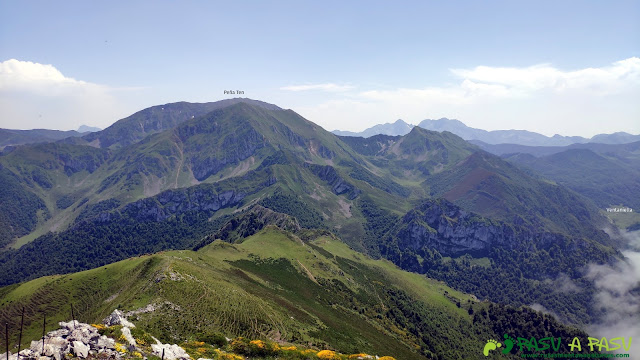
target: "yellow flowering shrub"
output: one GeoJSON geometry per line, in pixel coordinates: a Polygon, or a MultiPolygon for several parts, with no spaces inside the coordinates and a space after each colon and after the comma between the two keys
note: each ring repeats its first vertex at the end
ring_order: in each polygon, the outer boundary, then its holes
{"type": "Polygon", "coordinates": [[[117,351],[122,353],[126,353],[127,351],[126,346],[123,345],[123,344],[116,342],[115,345],[116,352],[117,351]]]}
{"type": "Polygon", "coordinates": [[[377,360],[394,360],[396,359],[390,356],[384,356],[382,357],[381,357],[377,360]]]}
{"type": "Polygon", "coordinates": [[[288,347],[281,347],[280,350],[289,351],[294,351],[298,349],[294,346],[290,346],[288,347]]]}
{"type": "Polygon", "coordinates": [[[106,329],[106,326],[102,324],[91,324],[91,326],[99,330],[103,330],[106,329]]]}
{"type": "Polygon", "coordinates": [[[261,340],[253,340],[249,342],[251,343],[249,344],[253,345],[259,349],[264,349],[266,348],[266,344],[261,340]]]}
{"type": "Polygon", "coordinates": [[[133,352],[132,355],[133,356],[137,358],[141,358],[143,357],[141,353],[136,351],[137,352],[133,352]]]}
{"type": "Polygon", "coordinates": [[[331,360],[338,359],[335,352],[330,350],[322,350],[316,354],[319,359],[327,360],[331,360]]]}
{"type": "Polygon", "coordinates": [[[373,356],[363,353],[358,353],[360,354],[355,354],[349,355],[348,359],[372,359],[373,357],[373,356]]]}
{"type": "Polygon", "coordinates": [[[215,355],[215,359],[220,360],[243,360],[245,359],[241,356],[235,354],[227,353],[219,349],[214,349],[215,355]]]}

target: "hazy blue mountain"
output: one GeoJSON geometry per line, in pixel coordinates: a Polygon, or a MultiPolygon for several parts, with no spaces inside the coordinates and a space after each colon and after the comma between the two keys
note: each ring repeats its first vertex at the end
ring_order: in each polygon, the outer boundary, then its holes
{"type": "MultiPolygon", "coordinates": [[[[502,144],[512,144],[528,146],[565,146],[573,144],[586,143],[621,144],[640,141],[640,135],[634,135],[623,132],[618,132],[611,134],[598,134],[589,139],[578,136],[563,136],[557,134],[551,137],[525,130],[498,130],[490,131],[469,127],[459,120],[442,118],[437,120],[426,119],[419,123],[418,126],[431,131],[449,131],[461,137],[465,140],[480,141],[489,145],[502,144]]],[[[361,132],[334,130],[334,134],[342,136],[350,136],[369,137],[380,134],[387,135],[406,135],[413,127],[400,119],[393,124],[389,123],[376,125],[361,132]]]]}
{"type": "Polygon", "coordinates": [[[98,127],[94,127],[85,125],[81,125],[78,129],[77,131],[81,133],[92,132],[97,132],[102,130],[102,129],[98,127]]]}
{"type": "Polygon", "coordinates": [[[627,145],[635,145],[635,152],[629,152],[625,158],[623,151],[599,153],[587,148],[571,148],[561,152],[539,157],[528,154],[518,154],[504,155],[508,160],[514,163],[530,169],[591,199],[602,209],[614,205],[623,205],[636,209],[640,208],[640,165],[640,160],[638,154],[640,150],[640,142],[630,144],[605,146],[610,148],[621,147],[632,148],[627,145]]]}
{"type": "Polygon", "coordinates": [[[499,156],[504,156],[514,154],[528,154],[537,157],[541,157],[559,153],[574,149],[587,149],[596,153],[614,157],[633,166],[640,160],[638,153],[640,150],[640,141],[622,144],[585,143],[579,144],[574,144],[566,146],[531,146],[515,144],[490,144],[477,140],[468,141],[486,151],[499,156]]]}
{"type": "Polygon", "coordinates": [[[4,129],[0,129],[0,149],[12,145],[17,145],[55,141],[70,137],[78,137],[84,135],[79,132],[71,130],[72,131],[66,131],[42,129],[22,130],[4,129]]]}
{"type": "Polygon", "coordinates": [[[414,126],[414,125],[409,124],[400,119],[399,118],[396,122],[392,123],[379,124],[365,130],[361,132],[356,132],[336,130],[332,131],[335,135],[344,136],[359,137],[363,137],[367,138],[376,135],[381,134],[393,136],[401,135],[405,135],[409,133],[414,126]]]}
{"type": "Polygon", "coordinates": [[[452,120],[444,118],[437,120],[425,120],[417,125],[429,130],[440,131],[449,131],[461,137],[466,140],[478,140],[488,144],[513,144],[531,146],[564,146],[573,144],[586,143],[621,144],[640,141],[640,135],[634,135],[623,132],[618,132],[611,134],[598,134],[589,139],[578,136],[563,136],[557,134],[551,137],[525,130],[500,130],[488,131],[469,127],[457,120],[452,120]]]}

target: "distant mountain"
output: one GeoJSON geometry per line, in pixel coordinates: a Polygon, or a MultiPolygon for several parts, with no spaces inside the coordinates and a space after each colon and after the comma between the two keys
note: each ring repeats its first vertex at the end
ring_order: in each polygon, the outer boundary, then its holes
{"type": "Polygon", "coordinates": [[[640,142],[630,144],[605,146],[605,148],[625,147],[630,148],[634,144],[632,155],[627,157],[620,156],[621,152],[603,152],[602,154],[587,148],[571,148],[564,151],[536,158],[529,154],[517,154],[505,155],[508,160],[523,167],[530,169],[591,199],[602,209],[615,205],[621,205],[630,207],[634,209],[640,209],[640,160],[637,155],[640,151],[640,142]]]}
{"type": "Polygon", "coordinates": [[[394,136],[399,135],[404,135],[410,132],[414,125],[409,124],[400,119],[393,123],[378,124],[361,132],[355,132],[336,130],[331,132],[340,136],[363,137],[367,138],[376,135],[381,134],[394,136]]]}
{"type": "Polygon", "coordinates": [[[35,143],[50,142],[59,140],[70,137],[78,137],[83,135],[82,133],[75,131],[66,131],[42,129],[24,130],[0,129],[0,149],[12,145],[18,145],[35,143]]]}
{"type": "Polygon", "coordinates": [[[78,129],[77,131],[81,133],[90,132],[97,132],[102,130],[101,128],[97,127],[93,127],[85,125],[81,125],[78,129]]]}
{"type": "Polygon", "coordinates": [[[490,144],[514,144],[532,146],[564,146],[577,143],[583,143],[594,142],[612,144],[619,144],[640,141],[640,135],[633,135],[622,132],[611,134],[599,134],[589,139],[578,136],[562,136],[557,134],[551,137],[525,130],[500,130],[488,131],[469,127],[457,120],[452,120],[444,118],[437,120],[424,120],[417,125],[426,129],[437,131],[449,131],[461,137],[466,140],[478,140],[490,144]]]}
{"type": "MultiPolygon", "coordinates": [[[[424,120],[416,126],[429,130],[441,132],[448,131],[457,135],[466,140],[480,141],[487,144],[513,144],[527,146],[564,146],[581,143],[621,144],[640,141],[640,135],[634,135],[623,132],[618,132],[611,134],[599,134],[589,139],[578,136],[563,136],[557,134],[551,137],[525,130],[498,130],[490,131],[468,127],[460,121],[453,119],[442,118],[437,120],[424,120]]],[[[410,131],[413,126],[401,120],[391,123],[376,125],[361,132],[354,132],[334,130],[334,134],[342,136],[350,136],[369,137],[380,134],[387,135],[404,135],[410,131]]]]}
{"type": "Polygon", "coordinates": [[[574,144],[567,146],[530,146],[511,144],[489,144],[475,140],[469,141],[487,151],[500,156],[530,172],[534,172],[565,186],[589,198],[602,209],[614,205],[623,205],[636,209],[640,208],[640,197],[633,194],[640,194],[640,141],[624,144],[606,144],[594,143],[574,144]]]}
{"type": "Polygon", "coordinates": [[[278,106],[255,100],[240,98],[235,98],[207,103],[193,103],[181,102],[155,106],[145,109],[118,121],[104,130],[84,135],[82,138],[86,144],[103,148],[118,148],[135,143],[150,135],[170,129],[183,122],[206,114],[214,110],[238,103],[247,103],[272,110],[281,110],[278,106]]]}
{"type": "Polygon", "coordinates": [[[640,141],[620,144],[588,143],[581,143],[564,146],[531,146],[515,144],[490,144],[477,140],[470,140],[469,142],[481,148],[486,151],[499,156],[518,153],[523,154],[529,154],[538,157],[550,155],[566,151],[572,149],[587,149],[597,153],[610,155],[618,158],[631,160],[636,157],[636,154],[640,145],[640,141]]]}
{"type": "MultiPolygon", "coordinates": [[[[600,230],[607,220],[590,201],[563,186],[549,181],[532,171],[525,171],[448,131],[438,132],[416,127],[403,136],[339,137],[290,110],[250,99],[234,99],[205,104],[173,103],[145,109],[117,122],[105,130],[53,143],[19,146],[0,155],[0,179],[9,185],[0,189],[0,262],[0,284],[8,285],[39,276],[80,271],[138,255],[165,250],[192,248],[215,236],[230,242],[249,237],[267,222],[298,232],[302,241],[307,230],[320,229],[338,238],[352,249],[376,258],[385,257],[407,270],[425,272],[453,286],[468,289],[481,298],[505,300],[498,283],[473,287],[465,280],[476,266],[488,267],[483,277],[509,281],[509,303],[519,306],[539,302],[551,310],[562,310],[569,322],[577,322],[591,295],[548,293],[549,281],[576,264],[571,255],[578,247],[585,260],[598,264],[611,263],[619,256],[614,247],[618,244],[600,230]],[[463,237],[490,223],[487,232],[517,229],[519,234],[544,234],[536,242],[497,247],[486,246],[480,252],[469,246],[450,248],[451,233],[430,226],[452,222],[451,231],[463,237]],[[545,273],[525,274],[521,267],[505,278],[494,273],[507,271],[510,262],[534,258],[545,273]],[[256,205],[295,217],[295,221],[261,211],[238,215],[256,205]],[[434,223],[431,218],[441,208],[459,215],[441,217],[434,223]],[[395,226],[401,222],[425,234],[410,234],[395,226]],[[416,209],[417,205],[443,198],[452,203],[432,203],[416,209]],[[426,251],[419,241],[442,244],[426,251]],[[433,264],[433,268],[415,268],[416,264],[433,264]],[[412,208],[417,216],[409,219],[412,208]],[[469,217],[462,212],[478,214],[469,217]]],[[[524,241],[517,236],[507,236],[501,244],[524,241]]],[[[577,281],[584,275],[578,269],[568,275],[577,281]]],[[[481,229],[476,241],[484,241],[481,229]]],[[[598,310],[587,310],[595,318],[598,310]]]]}

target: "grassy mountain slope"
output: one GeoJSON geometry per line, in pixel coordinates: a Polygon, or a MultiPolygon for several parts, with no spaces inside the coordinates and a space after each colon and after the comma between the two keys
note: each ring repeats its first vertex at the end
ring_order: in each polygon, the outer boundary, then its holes
{"type": "Polygon", "coordinates": [[[0,289],[0,320],[15,325],[23,305],[26,313],[26,340],[39,338],[41,312],[46,312],[50,329],[54,322],[69,318],[69,303],[73,303],[78,320],[95,323],[117,308],[134,311],[153,303],[155,311],[134,314],[137,326],[167,342],[195,338],[200,334],[222,333],[228,336],[245,336],[334,349],[346,353],[364,352],[392,356],[399,359],[423,359],[478,358],[487,339],[502,336],[496,331],[509,331],[513,334],[528,334],[541,331],[553,336],[572,337],[587,334],[560,325],[547,315],[475,302],[472,298],[419,275],[403,272],[387,262],[371,260],[351,250],[335,238],[309,232],[303,239],[274,227],[268,227],[238,244],[230,244],[217,241],[197,251],[175,251],[134,258],[80,273],[42,278],[0,289]],[[511,313],[506,322],[494,330],[488,319],[498,313],[511,313]],[[547,323],[543,330],[524,326],[526,319],[547,323]]]}
{"type": "Polygon", "coordinates": [[[426,201],[396,221],[386,234],[381,244],[381,253],[403,269],[421,273],[446,282],[451,286],[492,301],[517,305],[538,303],[554,311],[563,321],[583,325],[599,318],[600,309],[591,307],[591,298],[595,292],[594,285],[582,278],[589,264],[609,264],[615,262],[621,255],[614,250],[587,238],[573,237],[489,219],[467,211],[443,199],[426,201]],[[557,291],[557,287],[565,287],[568,291],[557,291]]]}
{"type": "Polygon", "coordinates": [[[0,158],[0,163],[26,181],[40,181],[30,190],[47,204],[48,220],[39,219],[35,230],[13,244],[20,246],[50,231],[65,230],[78,216],[110,198],[125,204],[173,189],[220,181],[240,176],[261,166],[270,166],[284,188],[290,193],[303,198],[323,213],[331,229],[360,251],[367,247],[357,243],[366,233],[363,215],[354,208],[359,194],[366,194],[376,205],[401,215],[422,199],[432,196],[443,196],[486,216],[494,216],[511,221],[514,211],[533,225],[564,232],[581,231],[586,236],[601,236],[589,223],[603,221],[582,200],[561,188],[548,185],[510,168],[507,163],[483,155],[484,164],[478,164],[477,148],[448,132],[438,133],[416,127],[403,137],[339,138],[289,110],[283,110],[273,105],[242,99],[232,101],[203,104],[178,103],[147,109],[90,136],[115,136],[121,127],[134,136],[122,143],[114,144],[110,150],[70,144],[47,144],[40,146],[24,146],[0,158]],[[210,110],[216,108],[202,116],[185,115],[188,109],[210,110]],[[582,231],[579,221],[589,229],[582,231]]]}
{"type": "Polygon", "coordinates": [[[640,167],[636,167],[616,157],[599,154],[587,149],[571,149],[563,152],[537,158],[533,157],[511,155],[507,159],[515,163],[526,167],[592,200],[602,209],[614,205],[622,205],[636,209],[640,208],[640,197],[632,194],[640,194],[640,167]]]}
{"type": "Polygon", "coordinates": [[[69,222],[69,212],[73,211],[72,205],[81,201],[90,193],[92,175],[110,156],[110,151],[87,146],[56,143],[45,143],[19,146],[13,151],[0,157],[0,168],[7,185],[2,196],[6,196],[2,202],[8,209],[0,212],[0,217],[5,217],[3,223],[7,237],[3,242],[8,243],[17,237],[25,236],[32,239],[45,232],[62,228],[69,222]],[[9,206],[15,201],[24,201],[24,206],[9,206]]]}
{"type": "Polygon", "coordinates": [[[431,195],[435,197],[443,197],[466,209],[488,217],[499,219],[518,224],[523,223],[536,228],[543,228],[549,231],[558,232],[573,236],[577,235],[597,240],[605,244],[612,244],[608,236],[598,228],[605,225],[607,221],[592,203],[565,188],[526,173],[499,157],[483,152],[476,152],[453,167],[431,177],[425,182],[425,186],[429,186],[431,195]]]}
{"type": "Polygon", "coordinates": [[[141,140],[149,135],[170,129],[181,123],[190,119],[202,116],[214,110],[241,102],[248,102],[253,104],[271,109],[278,109],[277,106],[254,100],[246,99],[236,98],[207,103],[195,103],[181,102],[155,106],[140,111],[126,118],[120,120],[104,130],[83,136],[83,140],[93,146],[104,148],[117,148],[129,145],[141,140]]]}
{"type": "MultiPolygon", "coordinates": [[[[37,196],[47,205],[48,221],[40,220],[34,232],[18,241],[16,245],[20,246],[50,231],[65,230],[74,219],[100,202],[112,199],[124,204],[157,194],[165,190],[192,186],[201,182],[212,183],[234,177],[242,176],[261,165],[264,160],[273,161],[281,150],[289,154],[284,164],[299,167],[304,161],[330,165],[333,159],[346,159],[353,163],[361,162],[357,154],[326,131],[296,114],[264,103],[234,101],[233,104],[194,119],[186,119],[177,127],[151,135],[136,143],[114,150],[103,149],[74,144],[48,144],[20,147],[0,158],[0,163],[23,182],[32,185],[27,191],[37,196]]],[[[291,173],[300,171],[293,169],[280,169],[281,176],[291,179],[289,183],[299,188],[298,179],[291,178],[291,173]]],[[[307,173],[305,177],[313,183],[323,183],[323,181],[307,173]]],[[[29,209],[28,217],[33,218],[35,212],[29,209]]],[[[23,227],[33,231],[33,225],[23,227]]],[[[13,236],[24,234],[12,232],[13,236]]],[[[117,123],[128,124],[129,120],[117,123]]]]}

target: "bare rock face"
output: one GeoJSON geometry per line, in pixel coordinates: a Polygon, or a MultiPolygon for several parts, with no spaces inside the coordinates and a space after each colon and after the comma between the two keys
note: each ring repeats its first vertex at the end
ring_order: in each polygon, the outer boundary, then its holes
{"type": "Polygon", "coordinates": [[[162,357],[164,350],[164,359],[172,360],[176,359],[180,359],[182,360],[186,359],[190,359],[190,356],[186,352],[186,351],[179,346],[175,344],[154,344],[151,345],[153,352],[154,356],[162,357]]]}
{"type": "Polygon", "coordinates": [[[120,325],[131,328],[135,328],[135,325],[127,320],[125,316],[121,311],[116,309],[109,316],[103,320],[103,324],[107,325],[108,326],[120,325]]]}

